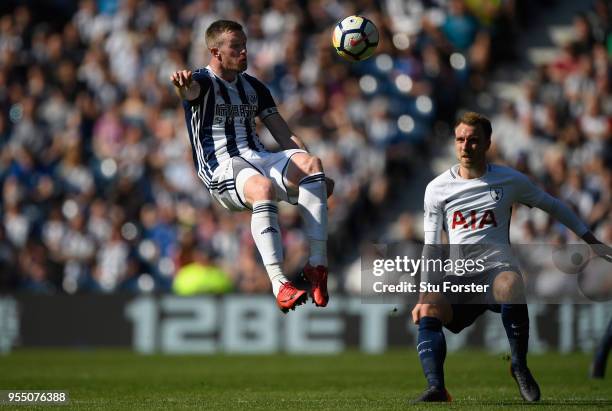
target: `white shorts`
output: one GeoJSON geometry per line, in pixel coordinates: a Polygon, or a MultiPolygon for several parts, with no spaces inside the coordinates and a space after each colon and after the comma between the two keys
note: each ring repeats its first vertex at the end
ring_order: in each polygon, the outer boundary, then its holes
{"type": "Polygon", "coordinates": [[[246,168],[252,168],[264,176],[271,179],[276,191],[277,201],[284,201],[293,204],[297,204],[297,195],[292,196],[288,193],[286,185],[285,174],[290,159],[294,154],[301,153],[306,153],[306,151],[299,149],[292,149],[274,153],[250,151],[223,161],[215,170],[213,174],[211,185],[209,190],[212,196],[225,208],[231,211],[240,211],[251,209],[246,203],[246,200],[238,194],[236,186],[236,177],[240,171],[246,168]]]}

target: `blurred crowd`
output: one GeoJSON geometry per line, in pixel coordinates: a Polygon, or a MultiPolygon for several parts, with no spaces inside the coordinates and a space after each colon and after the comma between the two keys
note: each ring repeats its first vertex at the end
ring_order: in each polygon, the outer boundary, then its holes
{"type": "MultiPolygon", "coordinates": [[[[492,157],[509,164],[534,178],[549,192],[570,205],[604,242],[612,243],[612,127],[612,96],[610,92],[610,56],[612,52],[612,38],[608,2],[596,1],[594,7],[586,13],[574,16],[572,36],[559,47],[556,57],[536,68],[533,76],[525,81],[517,98],[504,104],[498,115],[492,119],[496,142],[492,157]]],[[[550,220],[542,213],[519,207],[513,217],[515,230],[511,231],[511,239],[515,242],[563,242],[576,239],[561,225],[550,220]]]]}
{"type": "MultiPolygon", "coordinates": [[[[493,142],[489,155],[492,162],[509,165],[530,176],[535,183],[570,206],[591,229],[599,239],[608,245],[612,245],[612,105],[611,82],[612,30],[609,1],[597,0],[583,13],[577,13],[570,22],[571,28],[549,60],[536,66],[517,88],[512,98],[498,98],[496,109],[492,114],[493,142]]],[[[524,257],[524,276],[534,275],[530,288],[540,296],[554,297],[566,293],[573,297],[577,291],[575,277],[558,275],[571,269],[561,271],[553,256],[557,249],[575,252],[576,248],[562,248],[569,244],[583,244],[570,230],[541,210],[518,205],[513,208],[510,240],[518,254],[524,257]]],[[[423,240],[419,232],[421,215],[407,212],[398,218],[389,235],[391,240],[416,241],[423,240]]],[[[586,276],[593,283],[580,285],[601,291],[612,290],[609,269],[595,261],[592,265],[599,268],[604,277],[586,276]]],[[[358,289],[357,276],[353,275],[353,288],[358,289]]]]}
{"type": "MultiPolygon", "coordinates": [[[[248,213],[231,214],[216,206],[195,174],[180,101],[174,94],[168,77],[175,69],[203,67],[209,62],[203,34],[209,24],[220,17],[241,21],[248,35],[249,71],[268,85],[291,128],[323,162],[326,173],[337,182],[330,204],[330,267],[337,272],[356,255],[397,194],[392,188],[408,183],[414,158],[423,163],[440,152],[440,136],[447,137],[464,94],[485,90],[492,66],[513,60],[512,42],[530,2],[477,0],[361,1],[319,0],[203,0],[164,2],[137,0],[83,0],[77,3],[50,0],[40,7],[1,5],[0,35],[0,289],[52,292],[172,291],[174,278],[211,274],[212,281],[199,285],[201,292],[265,292],[271,288],[251,237],[248,213]],[[376,56],[362,63],[344,62],[331,48],[331,33],[335,22],[356,12],[375,21],[381,37],[376,56]]],[[[558,61],[543,68],[526,87],[525,99],[508,104],[493,126],[498,136],[519,132],[521,141],[496,148],[498,156],[543,180],[587,214],[590,223],[600,228],[609,213],[611,180],[606,158],[608,143],[608,24],[606,7],[575,22],[581,37],[560,52],[558,61]],[[547,156],[534,151],[536,140],[541,147],[547,156]]],[[[280,209],[287,273],[297,274],[305,262],[307,247],[296,208],[287,206],[280,209]]],[[[261,127],[258,133],[269,149],[276,149],[269,133],[261,127]]],[[[403,216],[398,222],[408,234],[412,222],[403,216]]],[[[191,288],[187,279],[174,287],[176,292],[191,288]]]]}
{"type": "MultiPolygon", "coordinates": [[[[493,155],[498,161],[505,162],[531,176],[550,193],[567,203],[589,226],[598,238],[607,244],[612,244],[612,107],[610,57],[612,53],[612,37],[609,2],[597,0],[587,12],[578,14],[573,18],[571,36],[559,45],[556,56],[550,61],[537,67],[533,75],[522,84],[520,96],[505,103],[493,123],[496,142],[493,155]]],[[[518,244],[537,243],[561,246],[567,243],[582,243],[569,230],[540,211],[519,206],[513,214],[513,225],[510,233],[511,241],[518,244]]],[[[573,279],[556,275],[557,271],[550,261],[543,261],[538,269],[545,274],[534,284],[541,295],[552,295],[571,286],[573,279]]],[[[609,276],[595,281],[596,288],[610,290],[612,286],[609,276]]]]}

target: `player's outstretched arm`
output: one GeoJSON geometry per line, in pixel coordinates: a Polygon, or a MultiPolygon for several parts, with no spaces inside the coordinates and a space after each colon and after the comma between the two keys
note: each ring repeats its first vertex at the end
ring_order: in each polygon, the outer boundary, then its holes
{"type": "Polygon", "coordinates": [[[198,82],[193,82],[192,71],[188,70],[180,70],[175,72],[171,75],[170,79],[175,87],[175,91],[180,98],[184,100],[194,100],[199,96],[200,92],[200,86],[198,82]]]}
{"type": "Polygon", "coordinates": [[[589,244],[602,244],[593,235],[586,224],[563,202],[549,194],[531,182],[528,177],[518,171],[515,179],[517,195],[516,201],[529,206],[536,207],[546,212],[564,225],[589,244]]]}
{"type": "Polygon", "coordinates": [[[586,224],[563,202],[545,192],[541,191],[539,200],[535,206],[547,212],[571,230],[588,244],[589,244],[594,253],[612,263],[612,248],[599,241],[588,228],[586,224]]]}

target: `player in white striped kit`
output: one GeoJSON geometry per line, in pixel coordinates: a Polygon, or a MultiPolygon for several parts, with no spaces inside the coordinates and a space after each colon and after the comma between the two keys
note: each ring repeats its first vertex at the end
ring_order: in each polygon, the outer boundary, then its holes
{"type": "Polygon", "coordinates": [[[255,78],[245,73],[247,66],[247,38],[240,24],[232,21],[220,20],[211,24],[206,31],[206,44],[212,56],[209,66],[195,71],[181,70],[172,74],[171,80],[183,102],[187,126],[197,173],[212,195],[222,206],[231,211],[252,210],[251,229],[253,237],[269,275],[279,308],[284,312],[306,302],[307,293],[296,288],[285,276],[282,270],[283,253],[278,217],[277,201],[285,201],[298,206],[310,245],[309,260],[303,271],[304,278],[311,284],[310,293],[316,306],[326,306],[329,299],[327,288],[327,198],[333,190],[333,181],[325,177],[321,161],[307,152],[302,141],[293,134],[279,113],[268,88],[255,78]],[[273,153],[266,150],[255,132],[255,117],[260,118],[284,151],[273,153]]]}
{"type": "Polygon", "coordinates": [[[428,382],[428,388],[415,402],[451,401],[445,386],[443,367],[446,354],[446,346],[442,326],[455,333],[469,326],[483,313],[488,310],[501,313],[512,353],[511,373],[517,384],[521,395],[527,401],[539,401],[540,389],[527,366],[527,355],[529,332],[529,318],[523,290],[523,281],[510,252],[508,235],[512,206],[517,202],[544,210],[561,222],[590,245],[594,253],[612,262],[612,249],[597,240],[586,225],[564,204],[535,185],[524,175],[509,167],[487,164],[486,153],[490,146],[492,130],[489,120],[479,113],[468,112],[458,120],[455,130],[455,149],[459,164],[444,172],[429,183],[425,191],[424,214],[425,253],[436,250],[441,242],[441,232],[444,228],[448,234],[451,251],[468,252],[471,259],[481,258],[485,260],[485,270],[474,275],[446,275],[443,280],[454,285],[488,285],[488,293],[423,293],[412,312],[413,321],[419,325],[417,349],[423,370],[428,382]]]}

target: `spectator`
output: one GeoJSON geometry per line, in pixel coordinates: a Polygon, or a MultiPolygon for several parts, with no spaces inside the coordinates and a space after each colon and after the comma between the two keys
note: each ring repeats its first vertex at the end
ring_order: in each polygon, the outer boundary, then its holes
{"type": "MultiPolygon", "coordinates": [[[[182,231],[193,231],[198,244],[210,245],[236,291],[259,292],[268,290],[266,275],[256,268],[258,256],[245,234],[245,221],[219,213],[194,174],[179,102],[172,93],[166,74],[177,66],[204,67],[204,32],[209,23],[222,17],[240,20],[250,33],[249,56],[254,74],[270,84],[281,111],[338,184],[330,201],[330,267],[341,273],[384,220],[383,204],[395,201],[396,189],[412,177],[406,164],[427,164],[441,152],[431,135],[445,135],[467,90],[480,90],[486,86],[491,54],[501,26],[517,24],[511,2],[502,2],[501,7],[479,8],[477,0],[359,2],[359,8],[377,24],[381,37],[377,56],[359,64],[348,64],[335,55],[329,43],[331,26],[343,16],[358,12],[348,1],[308,1],[303,9],[286,0],[236,2],[216,0],[202,0],[173,2],[81,0],[71,16],[62,1],[50,7],[65,8],[53,16],[39,16],[27,6],[8,7],[0,19],[0,182],[3,188],[0,209],[0,262],[16,268],[1,285],[45,292],[80,292],[124,289],[138,290],[138,278],[147,273],[154,279],[156,289],[168,290],[178,270],[182,231]]],[[[523,101],[504,108],[503,127],[493,126],[500,134],[499,157],[563,191],[596,229],[610,212],[610,129],[608,40],[609,14],[604,2],[597,2],[594,12],[575,18],[576,39],[560,51],[556,62],[540,69],[523,101]]],[[[287,213],[285,250],[292,255],[287,270],[295,274],[305,253],[299,224],[287,213]]],[[[544,239],[551,235],[550,228],[535,220],[533,236],[544,239]]],[[[410,237],[411,218],[403,216],[396,235],[410,237]]],[[[266,130],[257,129],[265,141],[266,130]]]]}
{"type": "Polygon", "coordinates": [[[232,290],[232,282],[228,274],[214,264],[212,259],[210,250],[202,247],[196,247],[191,252],[191,262],[179,268],[174,279],[172,287],[175,293],[183,296],[207,293],[220,294],[228,292],[232,290]]]}

